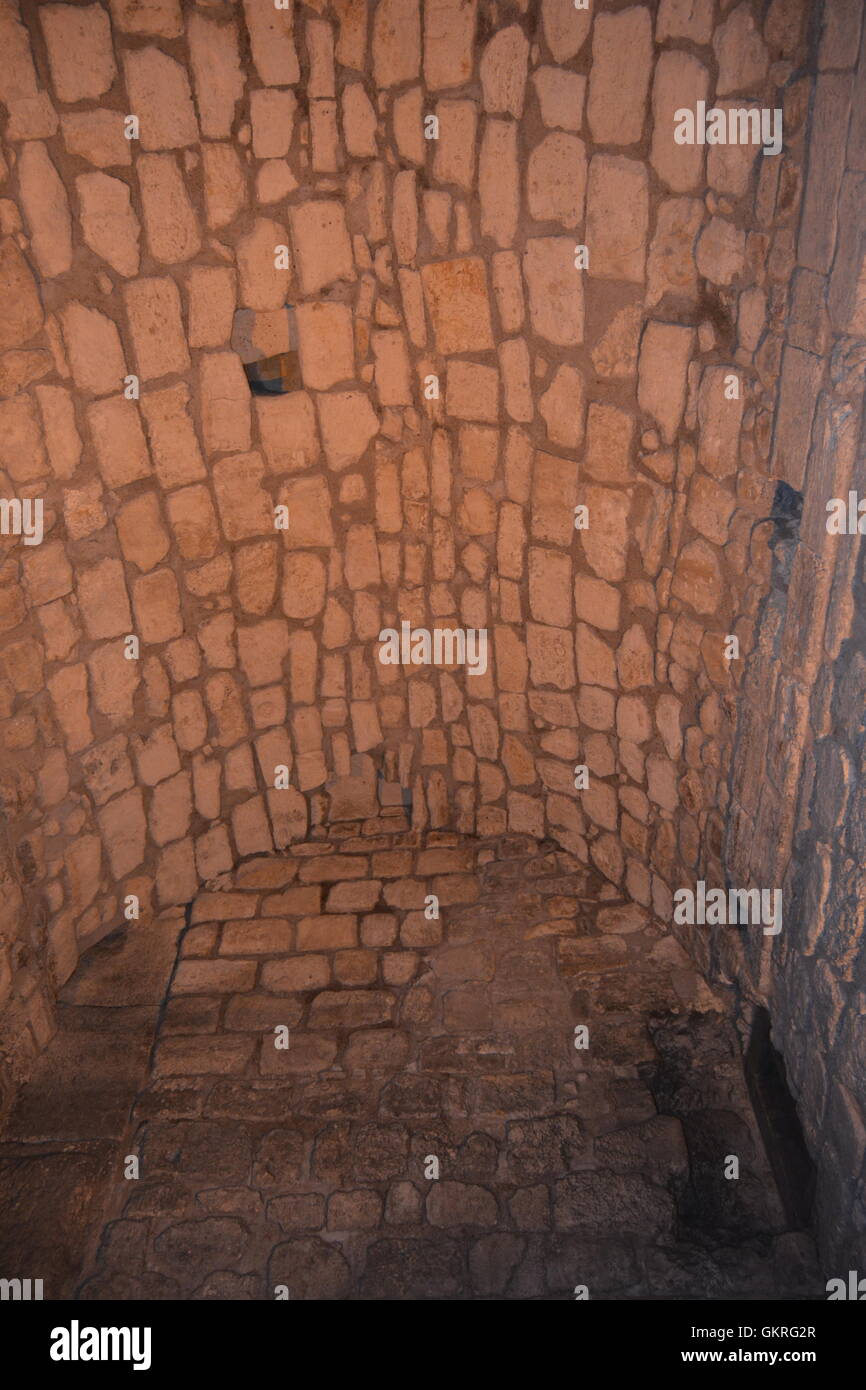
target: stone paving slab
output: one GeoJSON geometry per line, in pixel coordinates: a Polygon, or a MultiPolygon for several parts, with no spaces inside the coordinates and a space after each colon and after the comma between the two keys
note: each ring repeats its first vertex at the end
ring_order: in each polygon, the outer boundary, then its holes
{"type": "Polygon", "coordinates": [[[136,1099],[130,1150],[140,1158],[139,1179],[113,1182],[99,1252],[78,1293],[81,1298],[365,1299],[566,1298],[584,1283],[595,1298],[804,1295],[802,1268],[785,1250],[784,1222],[750,1108],[724,1001],[705,986],[665,927],[559,848],[518,835],[471,842],[449,833],[358,835],[347,835],[250,860],[206,886],[191,910],[166,999],[149,1077],[136,1099]],[[742,1157],[741,1181],[725,1184],[721,1166],[730,1151],[742,1157]],[[284,901],[300,876],[319,897],[316,903],[284,901]],[[439,897],[439,917],[424,917],[430,893],[439,897]],[[574,1046],[582,1022],[589,1027],[588,1047],[574,1046]]]}

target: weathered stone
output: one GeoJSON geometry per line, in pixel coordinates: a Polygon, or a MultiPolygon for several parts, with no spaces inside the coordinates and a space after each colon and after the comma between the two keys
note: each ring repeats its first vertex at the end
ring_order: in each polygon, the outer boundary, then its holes
{"type": "Polygon", "coordinates": [[[42,327],[43,313],[37,286],[31,271],[17,246],[12,238],[4,238],[0,246],[0,351],[5,351],[28,341],[42,327]]]}
{"type": "Polygon", "coordinates": [[[98,98],[112,86],[116,73],[108,16],[100,4],[83,5],[52,4],[41,7],[39,15],[47,47],[53,85],[59,99],[65,103],[98,98]]]}
{"type": "Polygon", "coordinates": [[[224,532],[228,540],[233,542],[259,535],[269,535],[273,530],[273,513],[269,497],[261,485],[265,469],[259,453],[245,453],[218,460],[213,469],[213,484],[224,532]]]}
{"type": "Polygon", "coordinates": [[[115,487],[136,481],[152,472],[151,463],[138,411],[135,404],[120,395],[92,404],[87,411],[87,418],[94,444],[100,473],[107,486],[115,487]]]}
{"type": "Polygon", "coordinates": [[[654,306],[669,292],[692,299],[696,297],[698,287],[694,256],[696,239],[703,219],[703,204],[697,199],[665,199],[658,208],[655,234],[650,249],[647,268],[647,303],[654,306]]]}
{"type": "Polygon", "coordinates": [[[592,22],[592,16],[589,10],[577,9],[572,6],[564,6],[556,0],[542,0],[542,18],[544,37],[556,63],[566,63],[578,54],[588,36],[592,22]]]}
{"type": "Polygon", "coordinates": [[[599,14],[595,20],[592,33],[592,55],[587,106],[587,121],[594,141],[598,144],[632,145],[641,140],[653,55],[652,22],[649,10],[638,5],[614,14],[599,14]]]}
{"type": "Polygon", "coordinates": [[[739,4],[717,30],[713,38],[713,45],[719,66],[719,73],[716,86],[717,95],[722,96],[732,92],[745,91],[752,93],[762,84],[767,72],[769,60],[766,47],[760,35],[748,4],[739,4]]]}
{"type": "Polygon", "coordinates": [[[693,349],[694,330],[678,325],[649,321],[641,339],[638,388],[638,400],[641,408],[651,414],[660,426],[666,443],[672,442],[681,421],[686,399],[687,372],[693,349]]]}
{"type": "Polygon", "coordinates": [[[581,491],[589,513],[589,526],[579,532],[582,547],[589,565],[598,576],[611,582],[621,581],[624,576],[628,536],[629,499],[627,494],[606,488],[588,486],[581,491]]]}
{"type": "Polygon", "coordinates": [[[301,286],[305,295],[315,294],[327,285],[342,279],[354,279],[354,264],[342,205],[332,201],[317,200],[293,207],[291,211],[292,242],[297,262],[301,286]]]}
{"type": "Polygon", "coordinates": [[[583,471],[598,482],[626,483],[633,478],[631,451],[634,432],[634,420],[630,415],[616,407],[591,402],[589,409],[587,424],[587,439],[583,471]]]}
{"type": "Polygon", "coordinates": [[[352,156],[358,158],[375,157],[377,150],[376,136],[377,122],[376,112],[361,83],[353,83],[344,88],[342,100],[342,126],[347,152],[352,156]]]}
{"type": "MultiPolygon", "coordinates": [[[[42,275],[49,278],[67,273],[72,263],[71,218],[66,190],[44,144],[33,141],[26,143],[20,155],[18,169],[23,209],[30,229],[32,254],[42,275]]],[[[65,9],[73,7],[60,6],[55,8],[65,9]]]]}
{"type": "Polygon", "coordinates": [[[36,386],[36,392],[49,461],[55,478],[72,478],[82,454],[82,441],[75,424],[75,413],[70,393],[61,386],[36,386]]]}
{"type": "MultiPolygon", "coordinates": [[[[711,147],[708,153],[707,166],[708,185],[718,192],[738,198],[747,193],[757,154],[756,146],[752,144],[731,143],[711,147]]],[[[751,119],[751,112],[760,110],[757,103],[744,101],[732,102],[716,102],[716,108],[725,113],[726,120],[731,121],[729,113],[733,110],[750,112],[746,119],[751,119]]]]}
{"type": "Polygon", "coordinates": [[[424,75],[428,89],[432,90],[460,86],[471,79],[473,68],[473,44],[475,32],[477,0],[425,0],[423,37],[424,75]]]}
{"type": "Polygon", "coordinates": [[[698,272],[713,284],[728,284],[742,272],[745,258],[745,233],[725,219],[714,217],[701,232],[696,245],[695,260],[698,272]]]}
{"type": "Polygon", "coordinates": [[[479,193],[482,211],[482,234],[490,236],[500,248],[512,245],[516,234],[520,203],[517,146],[517,125],[513,122],[489,119],[485,124],[479,160],[479,193]]]}
{"type": "Polygon", "coordinates": [[[247,187],[243,169],[236,148],[226,143],[204,142],[201,147],[204,178],[205,202],[208,227],[219,229],[231,223],[244,206],[247,196],[247,187]]]}
{"type": "Polygon", "coordinates": [[[288,155],[292,142],[293,128],[297,103],[293,92],[264,88],[252,92],[250,104],[254,154],[260,159],[280,159],[288,155]]]}
{"type": "Polygon", "coordinates": [[[439,123],[439,132],[434,159],[434,175],[437,182],[445,184],[454,184],[468,192],[474,187],[476,134],[477,128],[477,109],[473,102],[464,100],[444,99],[437,103],[435,115],[439,123]]]}
{"type": "Polygon", "coordinates": [[[64,340],[76,386],[90,394],[104,395],[117,391],[122,387],[126,369],[118,331],[113,321],[104,315],[80,303],[72,302],[63,309],[60,314],[64,340]]]}
{"type": "Polygon", "coordinates": [[[551,383],[539,400],[538,409],[545,421],[549,439],[554,443],[569,448],[576,448],[583,439],[584,428],[585,396],[583,378],[575,368],[563,364],[558,369],[551,383]]]}
{"type": "Polygon", "coordinates": [[[374,1299],[448,1299],[459,1295],[463,1286],[463,1269],[459,1245],[456,1241],[398,1240],[378,1240],[370,1246],[361,1289],[362,1297],[374,1299]]]}
{"type": "Polygon", "coordinates": [[[555,1115],[549,1117],[516,1121],[507,1125],[506,1160],[509,1172],[517,1183],[531,1183],[540,1179],[560,1177],[577,1165],[586,1152],[586,1143],[578,1118],[568,1115],[555,1115]]]}
{"type": "Polygon", "coordinates": [[[152,569],[168,552],[170,542],[162,524],[156,494],[145,493],[128,501],[115,518],[115,523],[124,557],[129,562],[136,564],[139,570],[146,571],[152,569]]]}
{"type": "Polygon", "coordinates": [[[76,178],[76,189],[79,197],[82,232],[87,245],[121,275],[129,277],[138,274],[140,224],[131,206],[129,187],[124,182],[101,173],[81,174],[76,178]]]}
{"type": "Polygon", "coordinates": [[[24,482],[42,475],[46,472],[46,461],[39,430],[39,421],[35,407],[28,395],[20,394],[7,401],[0,402],[0,464],[16,482],[24,482]]]}
{"type": "Polygon", "coordinates": [[[601,376],[616,379],[627,378],[634,375],[637,369],[639,339],[643,324],[643,316],[639,303],[632,303],[617,311],[611,319],[602,337],[592,353],[593,364],[601,376]]]}
{"type": "Polygon", "coordinates": [[[484,351],[494,346],[484,263],[479,257],[424,265],[421,271],[425,297],[433,325],[439,352],[444,355],[460,352],[484,351]]]}
{"type": "Polygon", "coordinates": [[[247,30],[250,38],[253,60],[260,79],[267,86],[291,86],[299,81],[300,73],[293,35],[293,13],[291,8],[262,7],[254,0],[244,0],[244,12],[247,30]]]}
{"type": "Polygon", "coordinates": [[[263,311],[280,309],[285,304],[291,270],[278,266],[279,248],[286,245],[286,231],[282,225],[269,219],[259,218],[248,233],[239,239],[237,247],[238,282],[238,303],[251,309],[263,311]]]}
{"type": "Polygon", "coordinates": [[[527,198],[530,214],[538,222],[552,221],[567,228],[576,228],[583,220],[586,183],[586,156],[584,142],[576,136],[557,131],[549,134],[532,150],[527,167],[527,198]]]}
{"type": "Polygon", "coordinates": [[[188,305],[187,326],[188,340],[191,347],[220,347],[227,343],[231,335],[232,320],[236,304],[236,280],[234,272],[229,267],[207,267],[195,266],[191,269],[187,283],[188,305]]]}
{"type": "Polygon", "coordinates": [[[146,278],[127,284],[124,288],[127,315],[139,374],[145,380],[155,379],[173,372],[184,372],[189,366],[189,357],[181,320],[180,297],[175,282],[169,278],[146,278]]]}
{"type": "Polygon", "coordinates": [[[697,44],[707,44],[712,36],[713,24],[713,7],[712,0],[661,0],[656,27],[656,36],[659,41],[669,38],[681,38],[690,39],[697,44]]]}
{"type": "Polygon", "coordinates": [[[375,360],[374,381],[380,406],[411,405],[413,398],[409,356],[404,335],[399,329],[374,331],[372,335],[372,348],[375,360]]]}
{"type": "Polygon", "coordinates": [[[584,314],[582,273],[575,268],[573,239],[549,237],[528,239],[523,263],[530,304],[530,313],[534,331],[555,345],[568,347],[580,344],[583,340],[584,314]]]}
{"type": "MultiPolygon", "coordinates": [[[[772,466],[792,488],[800,489],[803,484],[811,439],[812,425],[823,368],[822,360],[811,353],[788,345],[784,350],[773,443],[772,466]]],[[[729,442],[734,424],[739,428],[739,417],[734,414],[737,402],[725,401],[728,411],[723,415],[718,411],[717,422],[727,424],[726,437],[729,442]]]]}
{"type": "Polygon", "coordinates": [[[114,165],[132,164],[131,140],[124,137],[124,118],[119,111],[92,111],[69,111],[60,117],[60,127],[63,132],[64,144],[70,154],[77,154],[98,168],[110,168],[114,165]]]}
{"type": "Polygon", "coordinates": [[[124,58],[126,82],[131,112],[139,117],[141,147],[146,151],[180,148],[198,142],[199,133],[186,71],[180,64],[157,48],[152,46],[126,51],[124,58]]]}
{"type": "Polygon", "coordinates": [[[493,113],[507,113],[519,120],[523,112],[524,97],[529,51],[529,44],[521,28],[515,23],[499,30],[489,41],[484,50],[480,64],[480,78],[482,86],[484,110],[493,113]]]}
{"type": "Polygon", "coordinates": [[[582,124],[586,77],[562,69],[546,66],[535,69],[533,80],[541,110],[542,119],[545,126],[574,131],[580,130],[582,124]]]}
{"type": "Polygon", "coordinates": [[[384,88],[396,86],[416,78],[419,74],[421,58],[421,28],[418,0],[384,0],[376,6],[372,37],[372,51],[374,79],[377,87],[384,88]]]}
{"type": "Polygon", "coordinates": [[[324,450],[330,468],[340,471],[357,463],[362,457],[379,428],[379,420],[366,394],[358,391],[321,393],[317,401],[324,450]]]}
{"type": "Polygon", "coordinates": [[[194,14],[188,19],[187,34],[202,135],[210,139],[223,139],[231,136],[236,104],[242,99],[244,88],[244,77],[240,67],[237,32],[234,25],[218,23],[202,15],[194,14]]]}
{"type": "Polygon", "coordinates": [[[812,148],[820,151],[820,162],[810,168],[804,196],[798,248],[799,264],[825,274],[831,267],[837,237],[839,192],[843,178],[845,137],[849,118],[851,97],[850,75],[825,72],[818,77],[814,100],[812,148]]]}
{"type": "Polygon", "coordinates": [[[184,383],[147,392],[141,397],[141,410],[145,421],[156,473],[163,487],[169,488],[192,482],[205,476],[205,465],[188,409],[189,391],[184,383]]]}
{"type": "Polygon", "coordinates": [[[653,129],[650,160],[659,178],[676,192],[687,192],[698,188],[701,181],[705,146],[678,144],[675,139],[675,111],[682,109],[696,110],[698,101],[705,102],[708,95],[709,76],[707,70],[693,55],[682,50],[670,50],[662,53],[657,62],[652,95],[652,111],[653,129]]]}
{"type": "Polygon", "coordinates": [[[432,1225],[441,1227],[466,1226],[490,1226],[495,1224],[497,1217],[497,1205],[495,1199],[487,1189],[476,1185],[444,1180],[440,1180],[433,1187],[427,1201],[427,1214],[432,1225]]]}
{"type": "Polygon", "coordinates": [[[114,26],[124,32],[138,34],[157,35],[167,38],[175,38],[182,34],[183,24],[179,0],[109,0],[114,26]]]}
{"type": "Polygon", "coordinates": [[[672,592],[695,609],[699,613],[710,616],[717,611],[722,593],[722,577],[716,551],[703,540],[696,540],[684,547],[678,560],[672,585],[672,592]]]}
{"type": "Polygon", "coordinates": [[[592,275],[604,278],[641,282],[644,277],[649,210],[648,180],[645,165],[616,156],[596,155],[590,165],[587,202],[586,239],[589,250],[589,268],[592,275]]]}
{"type": "Polygon", "coordinates": [[[348,306],[336,303],[314,302],[298,306],[296,312],[298,325],[301,365],[304,384],[317,390],[325,390],[342,382],[353,380],[355,373],[354,346],[351,315],[348,306]]]}
{"type": "MultiPolygon", "coordinates": [[[[138,175],[148,244],[153,257],[167,265],[190,259],[200,248],[200,235],[197,220],[175,157],[170,154],[144,154],[137,159],[136,170],[138,175]]],[[[93,174],[90,178],[101,177],[93,174]]]]}

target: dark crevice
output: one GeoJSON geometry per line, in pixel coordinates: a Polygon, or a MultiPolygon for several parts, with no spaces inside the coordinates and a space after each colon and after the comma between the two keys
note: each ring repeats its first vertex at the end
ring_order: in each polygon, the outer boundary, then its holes
{"type": "Polygon", "coordinates": [[[784,1060],[772,1043],[770,1016],[766,1008],[757,1008],[745,1059],[745,1074],[750,1096],[779,1192],[790,1224],[797,1229],[806,1228],[811,1220],[815,1189],[816,1171],[807,1149],[793,1098],[787,1084],[784,1060]]]}

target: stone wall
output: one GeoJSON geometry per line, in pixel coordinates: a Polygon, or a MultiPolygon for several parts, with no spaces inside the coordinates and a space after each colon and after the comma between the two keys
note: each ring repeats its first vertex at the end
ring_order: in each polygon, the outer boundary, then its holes
{"type": "Polygon", "coordinates": [[[772,472],[803,495],[802,520],[760,615],[754,654],[748,662],[740,699],[726,865],[734,884],[783,888],[784,928],[775,938],[729,939],[719,962],[721,973],[739,985],[746,1011],[756,1002],[770,1008],[775,1046],[781,1050],[810,1150],[818,1166],[817,1221],[825,1259],[835,1273],[862,1266],[866,1256],[863,1191],[866,1150],[866,1035],[863,938],[865,896],[864,710],[866,706],[866,637],[861,534],[834,534],[827,503],[866,493],[863,409],[866,325],[866,30],[861,35],[862,5],[827,5],[809,95],[808,173],[793,260],[789,311],[775,333],[774,351],[782,360],[771,464],[772,472]]]}
{"type": "MultiPolygon", "coordinates": [[[[0,456],[3,496],[45,499],[45,539],[34,547],[5,536],[0,596],[3,789],[11,884],[0,953],[4,1051],[16,1076],[50,1033],[52,998],[87,946],[120,924],[130,897],[142,914],[180,903],[238,860],[391,805],[410,806],[414,826],[549,837],[668,921],[673,889],[701,875],[721,883],[732,718],[743,662],[724,656],[732,634],[745,657],[770,579],[770,552],[752,525],[770,511],[779,469],[771,449],[777,376],[798,407],[796,342],[782,356],[811,83],[806,56],[821,15],[805,1],[636,5],[433,0],[322,0],[281,11],[267,0],[239,4],[113,3],[2,6],[0,96],[9,114],[3,135],[0,456]],[[489,630],[487,671],[382,665],[378,634],[402,622],[489,630]],[[784,109],[784,150],[677,144],[674,112],[701,102],[784,109]],[[295,306],[302,380],[288,395],[253,398],[232,339],[235,310],[249,310],[280,351],[285,302],[295,306]],[[289,506],[289,530],[274,528],[279,506],[289,506]]],[[[830,6],[827,44],[843,47],[848,6],[830,6]]],[[[715,969],[706,933],[685,938],[702,968],[715,969]]]]}

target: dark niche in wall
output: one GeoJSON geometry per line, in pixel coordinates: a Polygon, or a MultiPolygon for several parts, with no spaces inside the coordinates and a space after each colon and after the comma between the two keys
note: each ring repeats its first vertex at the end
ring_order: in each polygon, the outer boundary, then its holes
{"type": "Polygon", "coordinates": [[[237,310],[234,316],[231,344],[233,350],[240,356],[251,392],[255,395],[276,395],[289,393],[303,389],[298,349],[298,332],[294,306],[286,304],[282,309],[269,312],[258,312],[247,309],[237,310]]]}
{"type": "Polygon", "coordinates": [[[781,480],[776,485],[771,511],[767,516],[760,518],[752,525],[749,546],[749,558],[751,564],[751,551],[752,541],[756,528],[771,523],[774,528],[768,537],[768,544],[774,555],[772,582],[773,587],[786,589],[790,575],[790,565],[798,538],[803,506],[803,495],[781,480]]]}
{"type": "Polygon", "coordinates": [[[787,1218],[794,1229],[804,1229],[810,1225],[815,1191],[816,1171],[807,1149],[793,1098],[787,1084],[784,1060],[772,1043],[770,1014],[760,1006],[755,1013],[744,1065],[745,1073],[751,1099],[787,1218]]]}

